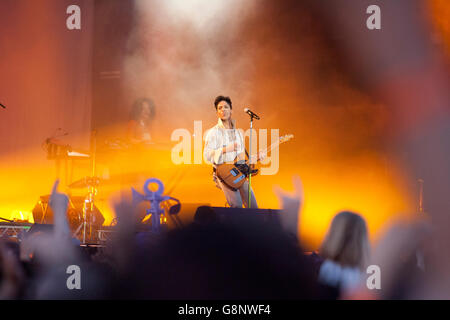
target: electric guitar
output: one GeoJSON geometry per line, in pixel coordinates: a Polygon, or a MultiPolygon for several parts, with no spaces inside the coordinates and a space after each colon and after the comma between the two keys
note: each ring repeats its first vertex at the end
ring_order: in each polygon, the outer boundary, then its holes
{"type": "MultiPolygon", "coordinates": [[[[225,163],[221,164],[216,167],[216,174],[219,179],[228,187],[233,190],[237,190],[243,185],[247,178],[250,174],[254,175],[259,170],[252,170],[251,165],[260,160],[257,156],[253,154],[252,159],[257,161],[252,161],[250,166],[247,161],[236,161],[233,163],[225,163]]],[[[262,152],[266,154],[273,149],[279,145],[283,143],[288,141],[294,137],[292,134],[290,134],[281,137],[262,152]]]]}

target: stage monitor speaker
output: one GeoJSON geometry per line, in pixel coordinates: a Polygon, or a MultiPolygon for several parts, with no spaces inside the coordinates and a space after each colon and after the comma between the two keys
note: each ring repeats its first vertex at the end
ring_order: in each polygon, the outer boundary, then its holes
{"type": "MultiPolygon", "coordinates": [[[[50,195],[41,196],[39,201],[32,210],[34,221],[37,224],[53,224],[54,220],[52,210],[49,204],[50,195]]],[[[83,215],[83,209],[85,197],[81,196],[73,196],[69,198],[69,203],[67,213],[68,222],[71,229],[76,228],[82,223],[83,215]]],[[[92,218],[92,226],[98,227],[102,225],[105,219],[99,210],[95,205],[92,218]]],[[[87,217],[89,222],[89,217],[87,217]]]]}
{"type": "Polygon", "coordinates": [[[194,222],[205,224],[215,222],[223,222],[232,223],[249,222],[253,221],[263,223],[268,223],[276,225],[280,224],[279,215],[282,214],[282,210],[272,209],[239,208],[217,207],[201,206],[197,208],[194,218],[194,222]]]}

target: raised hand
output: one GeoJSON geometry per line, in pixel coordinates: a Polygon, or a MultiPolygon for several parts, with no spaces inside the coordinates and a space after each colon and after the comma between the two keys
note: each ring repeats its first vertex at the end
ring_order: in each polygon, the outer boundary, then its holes
{"type": "Polygon", "coordinates": [[[117,219],[116,232],[112,238],[108,248],[108,249],[120,273],[126,273],[133,259],[135,248],[135,236],[137,227],[142,217],[138,216],[140,211],[144,210],[144,207],[142,207],[133,202],[131,197],[127,195],[122,195],[122,198],[115,198],[113,201],[113,205],[117,219]]]}
{"type": "Polygon", "coordinates": [[[280,217],[283,228],[289,233],[294,235],[298,238],[298,225],[300,210],[304,200],[303,186],[301,180],[299,176],[293,176],[294,193],[289,193],[280,188],[278,185],[274,186],[274,191],[278,198],[282,208],[283,212],[280,217]]]}
{"type": "Polygon", "coordinates": [[[49,204],[52,209],[54,213],[54,214],[64,212],[64,214],[66,213],[69,199],[68,199],[67,195],[60,193],[57,191],[59,183],[59,180],[56,180],[53,186],[49,204]]]}
{"type": "Polygon", "coordinates": [[[55,236],[57,238],[70,236],[70,231],[67,220],[67,211],[69,199],[67,195],[60,193],[57,191],[59,183],[59,180],[56,180],[53,186],[49,204],[54,214],[54,220],[55,236]]]}
{"type": "Polygon", "coordinates": [[[7,246],[0,241],[0,262],[2,273],[2,281],[0,285],[0,300],[17,299],[19,295],[20,291],[24,285],[25,281],[25,274],[20,263],[18,259],[11,250],[6,247],[7,246]]]}

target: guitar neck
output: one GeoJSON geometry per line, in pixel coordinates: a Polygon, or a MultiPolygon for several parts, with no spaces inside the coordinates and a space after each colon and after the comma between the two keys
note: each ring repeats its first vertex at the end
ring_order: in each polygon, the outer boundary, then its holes
{"type": "Polygon", "coordinates": [[[269,153],[267,152],[271,151],[282,143],[283,143],[282,141],[278,140],[276,142],[272,144],[267,148],[264,151],[264,153],[269,153]]]}
{"type": "MultiPolygon", "coordinates": [[[[263,153],[267,153],[266,154],[270,151],[271,151],[282,143],[286,141],[282,141],[278,140],[277,141],[273,143],[267,148],[263,150],[263,153]]],[[[259,160],[259,156],[257,160],[258,162],[259,160]]]]}
{"type": "MultiPolygon", "coordinates": [[[[277,141],[273,143],[267,148],[262,151],[262,153],[264,153],[267,155],[268,152],[271,151],[278,146],[283,143],[288,141],[294,137],[292,134],[287,135],[280,137],[282,138],[277,139],[277,141]]],[[[254,164],[253,160],[255,156],[259,155],[259,153],[257,155],[253,155],[249,157],[249,160],[251,164],[254,164]]],[[[256,159],[256,161],[260,161],[259,156],[256,159]]]]}

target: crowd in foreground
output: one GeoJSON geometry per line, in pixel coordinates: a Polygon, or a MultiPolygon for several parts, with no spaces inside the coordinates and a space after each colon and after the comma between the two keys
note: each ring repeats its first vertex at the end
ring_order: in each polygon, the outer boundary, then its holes
{"type": "Polygon", "coordinates": [[[32,232],[24,235],[20,242],[1,241],[0,246],[0,262],[1,268],[0,299],[158,299],[181,300],[204,299],[367,299],[414,299],[421,280],[426,278],[427,270],[419,258],[427,254],[420,250],[428,232],[422,225],[398,224],[392,227],[379,243],[375,251],[371,253],[366,223],[362,215],[347,211],[339,212],[334,218],[318,252],[306,253],[302,248],[297,230],[303,197],[301,182],[297,177],[294,181],[295,193],[289,194],[278,188],[275,191],[282,205],[282,213],[269,223],[255,215],[239,215],[225,219],[209,207],[198,208],[193,222],[185,227],[158,233],[139,232],[138,213],[130,201],[121,201],[116,206],[117,223],[113,238],[102,247],[92,248],[83,247],[72,237],[66,217],[68,197],[58,191],[55,183],[50,203],[54,213],[54,224],[52,232],[32,232]],[[81,275],[79,284],[80,290],[71,290],[68,266],[78,266],[81,275]],[[367,266],[376,264],[379,268],[381,279],[374,277],[368,280],[367,266]]]}

